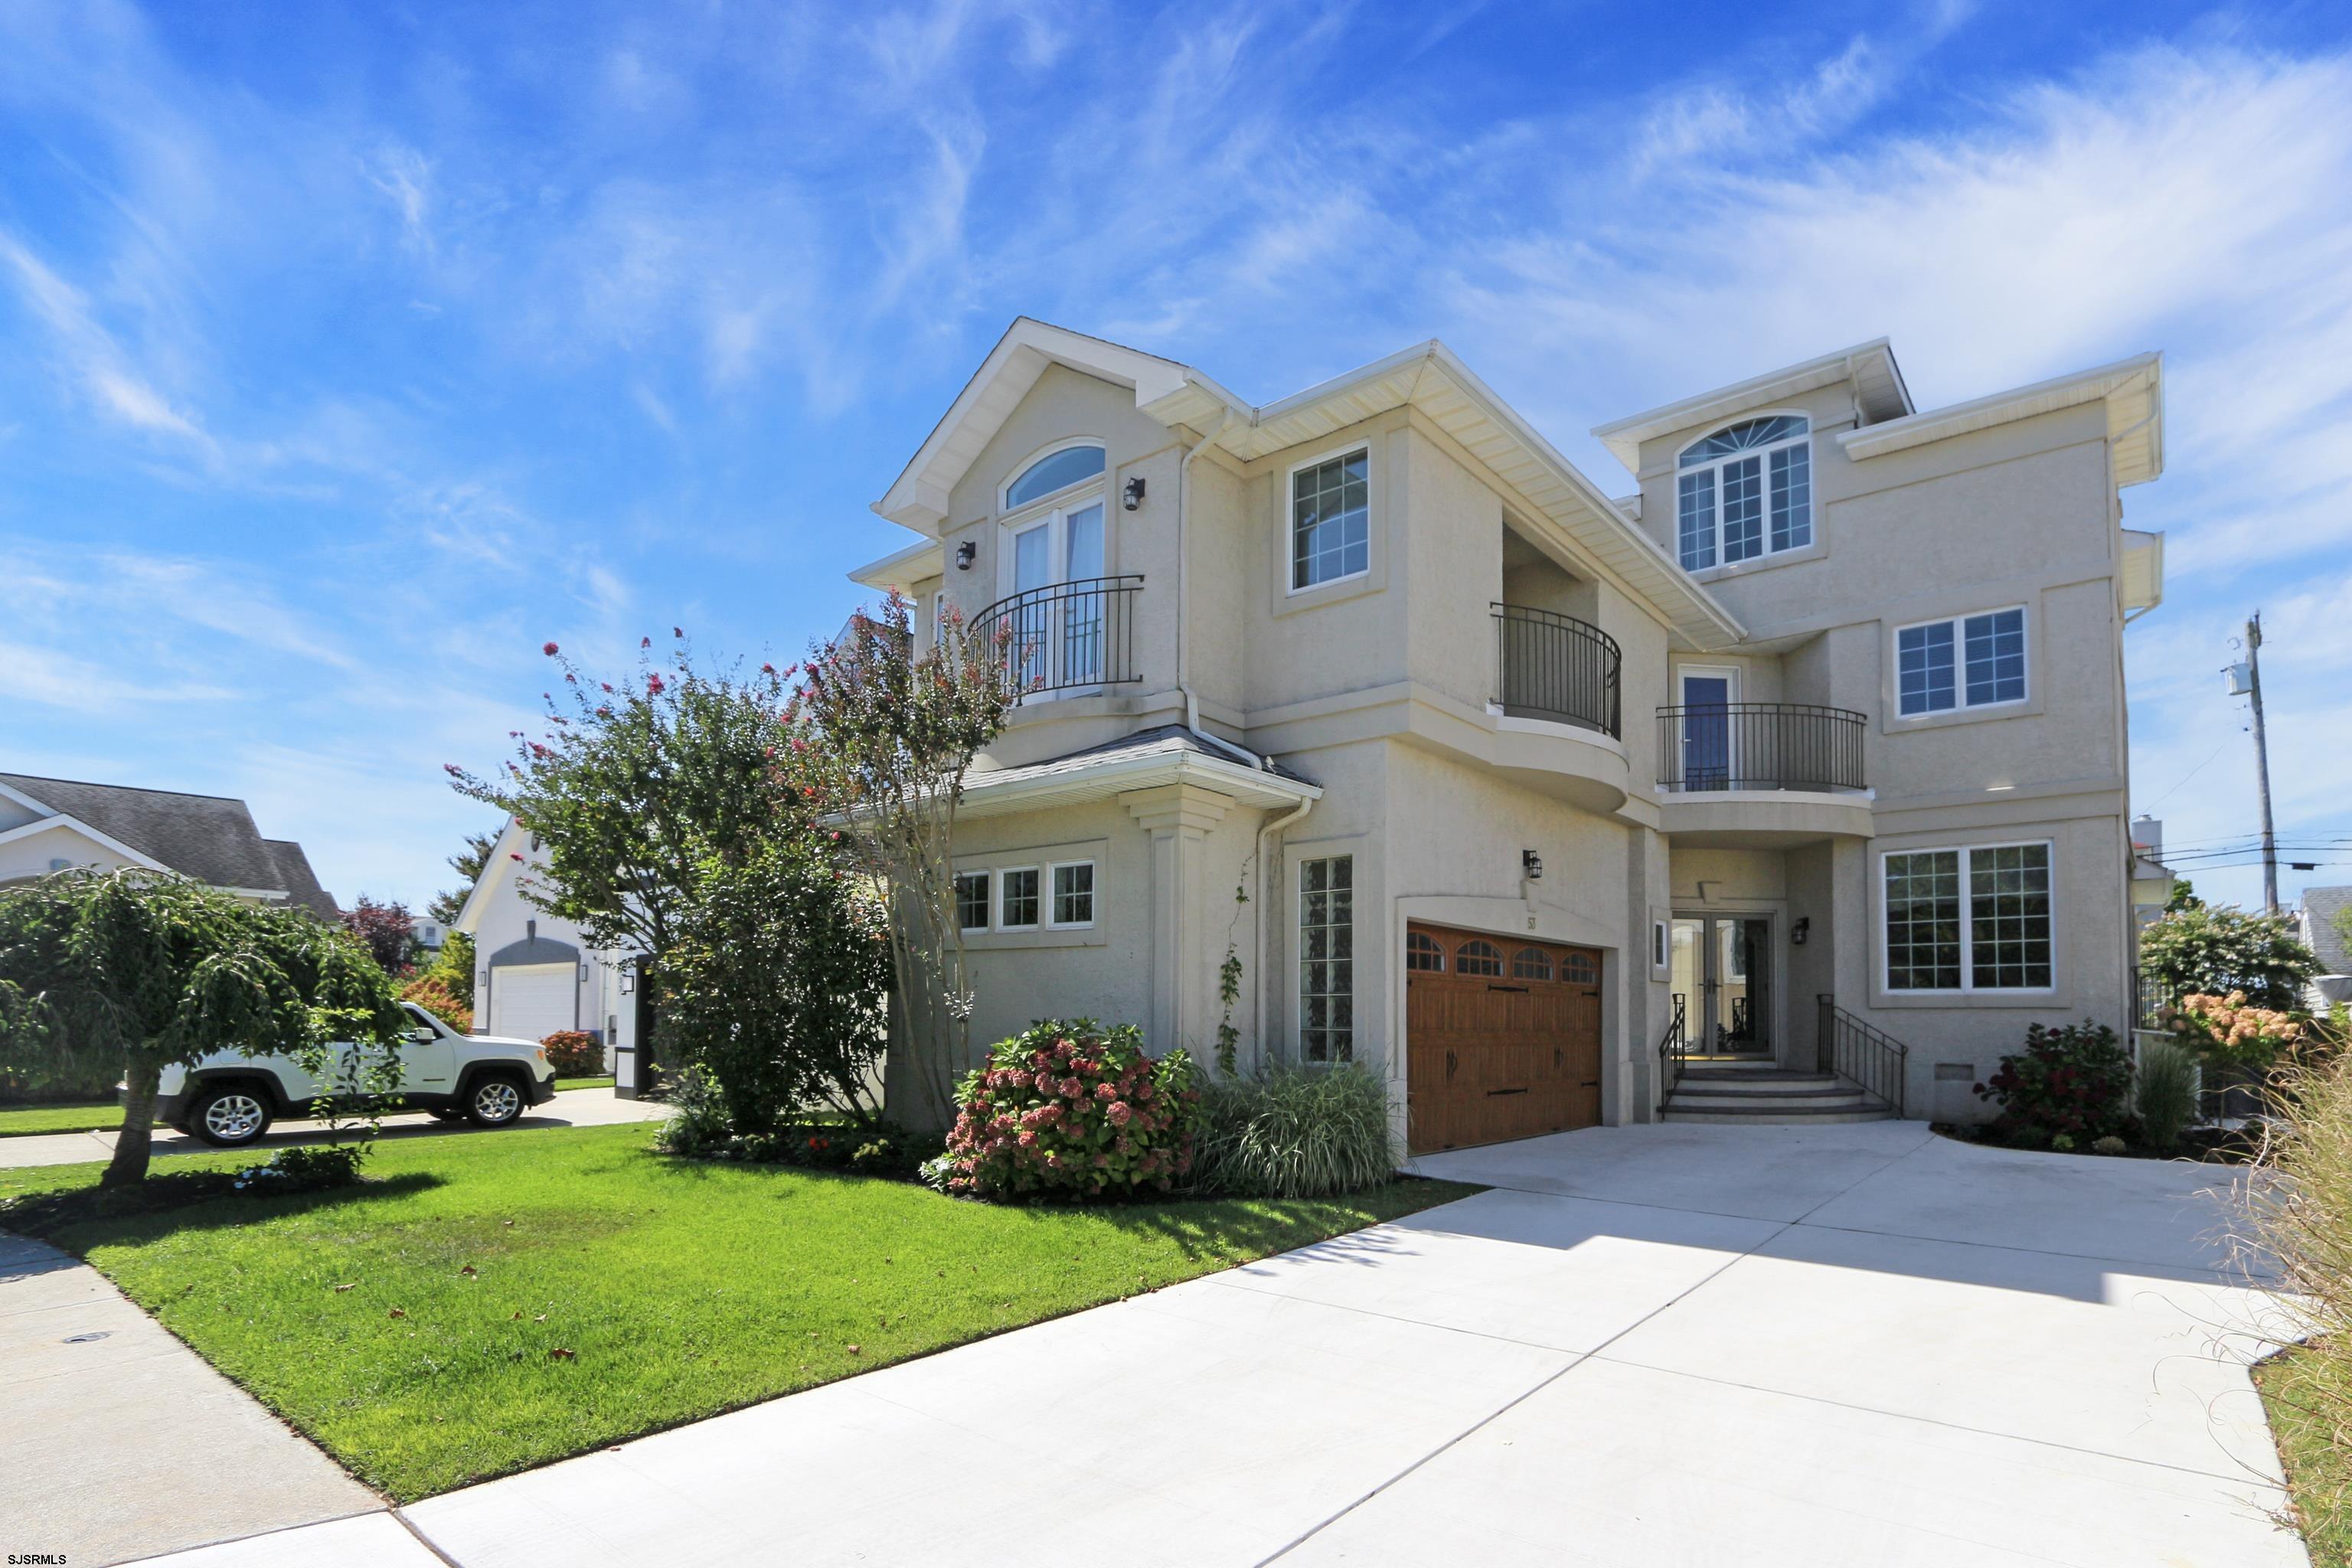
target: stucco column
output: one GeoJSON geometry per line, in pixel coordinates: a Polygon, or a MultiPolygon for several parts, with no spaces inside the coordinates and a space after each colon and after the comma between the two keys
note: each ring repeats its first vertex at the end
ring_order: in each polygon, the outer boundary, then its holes
{"type": "Polygon", "coordinates": [[[1186,783],[1126,793],[1118,797],[1150,837],[1150,943],[1151,981],[1148,1038],[1156,1053],[1189,1044],[1184,1030],[1198,1015],[1197,1003],[1186,995],[1199,979],[1204,952],[1205,841],[1209,833],[1235,805],[1231,797],[1186,783]]]}

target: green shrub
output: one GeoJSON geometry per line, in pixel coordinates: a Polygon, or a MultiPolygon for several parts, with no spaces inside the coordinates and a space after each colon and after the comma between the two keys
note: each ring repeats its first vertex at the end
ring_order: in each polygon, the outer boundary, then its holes
{"type": "Polygon", "coordinates": [[[1192,1170],[1202,1117],[1190,1055],[1180,1049],[1157,1061],[1146,1056],[1132,1025],[1105,1029],[1093,1020],[1046,1020],[992,1047],[986,1065],[967,1075],[955,1090],[959,1114],[942,1155],[923,1166],[923,1178],[950,1193],[995,1197],[1034,1194],[1096,1198],[1129,1195],[1145,1188],[1165,1192],[1192,1170]]]}
{"type": "Polygon", "coordinates": [[[732,1134],[729,1109],[715,1075],[699,1063],[687,1063],[666,1075],[663,1095],[671,1110],[656,1135],[655,1147],[662,1152],[684,1156],[703,1156],[721,1147],[732,1134]]]}
{"type": "Polygon", "coordinates": [[[397,994],[400,999],[419,1005],[458,1033],[471,1033],[473,1022],[473,1010],[469,1003],[460,998],[451,988],[444,975],[430,971],[401,985],[397,994]]]}
{"type": "Polygon", "coordinates": [[[235,1189],[240,1192],[260,1190],[289,1194],[311,1192],[357,1184],[362,1179],[362,1167],[367,1150],[363,1143],[337,1143],[321,1145],[299,1145],[279,1149],[268,1162],[236,1172],[234,1181],[235,1189]]]}
{"type": "Polygon", "coordinates": [[[2181,1134],[2196,1117],[2199,1079],[2197,1065],[2191,1053],[2170,1038],[2157,1037],[2142,1040],[2134,1099],[2147,1145],[2162,1152],[2177,1147],[2181,1134]]]}
{"type": "Polygon", "coordinates": [[[1222,1080],[1203,1094],[1205,1120],[1195,1172],[1196,1183],[1206,1191],[1241,1195],[1308,1199],[1347,1193],[1387,1182],[1400,1163],[1391,1131],[1386,1085],[1369,1069],[1349,1063],[1328,1066],[1276,1066],[1254,1078],[1222,1080]]]}
{"type": "Polygon", "coordinates": [[[559,1078],[600,1077],[605,1070],[604,1047],[594,1037],[583,1031],[563,1030],[550,1034],[540,1042],[548,1060],[559,1078]]]}
{"type": "Polygon", "coordinates": [[[2024,1052],[2004,1056],[1990,1080],[1974,1086],[1978,1096],[2000,1103],[1995,1131],[2016,1142],[2071,1150],[2078,1143],[2129,1131],[2132,1066],[2114,1030],[2105,1025],[2074,1025],[2053,1030],[2037,1024],[2029,1026],[2024,1052]]]}

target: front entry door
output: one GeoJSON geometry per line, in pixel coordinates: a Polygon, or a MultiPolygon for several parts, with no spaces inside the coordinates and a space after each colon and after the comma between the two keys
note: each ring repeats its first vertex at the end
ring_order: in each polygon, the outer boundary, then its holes
{"type": "Polygon", "coordinates": [[[1407,928],[1408,1148],[1414,1153],[1512,1140],[1597,1124],[1601,1119],[1601,958],[1596,950],[1414,924],[1407,928]]]}
{"type": "Polygon", "coordinates": [[[1709,915],[1676,917],[1673,921],[1669,984],[1684,1013],[1690,1052],[1695,1055],[1771,1056],[1775,1050],[1771,1033],[1769,920],[1762,917],[1709,915]]]}

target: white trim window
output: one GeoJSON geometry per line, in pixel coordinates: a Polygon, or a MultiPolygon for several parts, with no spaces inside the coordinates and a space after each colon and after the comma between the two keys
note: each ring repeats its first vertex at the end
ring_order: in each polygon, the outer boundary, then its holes
{"type": "Polygon", "coordinates": [[[1686,447],[1677,458],[1677,540],[1680,563],[1685,570],[1697,571],[1805,547],[1813,542],[1810,465],[1810,423],[1802,415],[1782,414],[1752,418],[1719,430],[1686,447]]]}
{"type": "Polygon", "coordinates": [[[1293,593],[1365,574],[1369,570],[1369,447],[1360,447],[1296,467],[1289,473],[1289,591],[1293,593]]]}
{"type": "Polygon", "coordinates": [[[2054,988],[2054,964],[2051,841],[1892,852],[1883,855],[1885,989],[1890,993],[2045,991],[2054,988]]]}
{"type": "Polygon", "coordinates": [[[1308,1062],[1352,1060],[1352,856],[1341,855],[1301,861],[1299,871],[1298,930],[1299,933],[1300,1056],[1308,1062]]]}
{"type": "Polygon", "coordinates": [[[1895,630],[1898,714],[1905,717],[2022,702],[2028,696],[2025,607],[2013,607],[1906,626],[1895,630]]]}
{"type": "Polygon", "coordinates": [[[1050,868],[1051,900],[1047,921],[1049,927],[1063,929],[1092,927],[1095,920],[1095,862],[1087,860],[1053,864],[1050,868]]]}
{"type": "Polygon", "coordinates": [[[1003,868],[997,872],[998,889],[998,931],[1034,931],[1039,928],[1041,911],[1039,868],[1032,867],[1003,868]]]}
{"type": "Polygon", "coordinates": [[[1084,481],[1102,476],[1107,468],[1106,448],[1098,442],[1087,438],[1060,444],[1031,460],[1003,487],[1002,510],[1007,514],[1084,481]]]}
{"type": "Polygon", "coordinates": [[[983,869],[955,873],[954,892],[959,931],[966,933],[987,931],[991,928],[992,872],[983,869]]]}

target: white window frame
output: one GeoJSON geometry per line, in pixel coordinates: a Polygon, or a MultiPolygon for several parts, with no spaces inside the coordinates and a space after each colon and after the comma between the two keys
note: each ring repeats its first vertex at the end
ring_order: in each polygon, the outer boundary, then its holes
{"type": "MultiPolygon", "coordinates": [[[[1321,1061],[1355,1060],[1358,1026],[1352,1015],[1358,994],[1353,983],[1356,890],[1353,862],[1358,857],[1353,847],[1303,854],[1296,860],[1291,884],[1293,899],[1289,933],[1293,959],[1291,994],[1297,1015],[1293,1037],[1297,1060],[1302,1063],[1314,1059],[1307,1057],[1305,1036],[1307,1031],[1306,979],[1309,962],[1334,963],[1338,960],[1308,961],[1304,954],[1305,911],[1307,868],[1311,865],[1343,859],[1349,863],[1349,873],[1350,988],[1346,994],[1350,1005],[1350,1022],[1346,1029],[1348,1054],[1345,1058],[1324,1057],[1321,1061]]],[[[1328,997],[1339,993],[1318,993],[1328,997]]],[[[1327,1025],[1326,1033],[1335,1032],[1327,1025]]],[[[1446,953],[1450,966],[1452,954],[1446,953]]]]}
{"type": "Polygon", "coordinates": [[[1286,598],[1319,593],[1341,584],[1361,581],[1371,574],[1376,530],[1374,524],[1379,500],[1373,442],[1357,438],[1294,463],[1285,472],[1280,497],[1281,521],[1278,563],[1286,598]],[[1362,569],[1301,586],[1296,581],[1296,477],[1303,471],[1360,451],[1364,454],[1366,473],[1366,563],[1362,569]]]}
{"type": "Polygon", "coordinates": [[[1022,515],[1087,486],[1107,486],[1110,474],[1108,442],[1100,437],[1084,435],[1059,439],[1037,449],[1012,466],[1006,479],[999,485],[998,508],[1001,519],[1022,515]],[[1103,470],[1020,503],[1016,509],[1008,500],[1011,487],[1038,464],[1061,452],[1083,447],[1101,449],[1105,461],[1103,470]]]}
{"type": "Polygon", "coordinates": [[[1041,900],[1040,911],[1045,929],[1063,931],[1092,929],[1096,923],[1099,888],[1099,875],[1097,860],[1086,858],[1047,862],[1041,878],[1040,890],[1041,900]],[[1088,918],[1080,921],[1063,921],[1056,917],[1057,897],[1055,876],[1061,869],[1082,866],[1090,872],[1087,894],[1088,918]]]}
{"type": "Polygon", "coordinates": [[[995,881],[995,900],[992,906],[994,931],[1001,932],[1028,932],[1044,929],[1044,919],[1048,911],[1045,897],[1045,884],[1041,864],[1032,863],[992,868],[995,881]],[[1007,919],[1005,913],[1006,890],[1012,875],[1027,872],[1037,878],[1037,920],[1024,923],[1015,923],[1007,919]]]}
{"type": "Polygon", "coordinates": [[[951,883],[954,892],[959,934],[969,934],[990,931],[994,929],[997,912],[995,871],[992,868],[975,868],[953,871],[951,883]],[[979,926],[962,925],[962,902],[960,884],[965,878],[978,877],[986,884],[987,892],[983,901],[987,915],[979,926]]]}
{"type": "Polygon", "coordinates": [[[1726,781],[1739,778],[1738,728],[1730,711],[1740,700],[1742,668],[1738,665],[1677,664],[1674,672],[1673,701],[1681,713],[1675,742],[1678,749],[1676,773],[1685,792],[1691,788],[1688,777],[1689,710],[1685,683],[1688,677],[1721,677],[1726,680],[1725,747],[1726,781]]]}
{"type": "Polygon", "coordinates": [[[1790,555],[1815,548],[1821,540],[1814,455],[1811,450],[1815,432],[1813,416],[1802,408],[1778,408],[1752,411],[1716,425],[1676,449],[1671,479],[1675,563],[1682,565],[1681,494],[1683,479],[1690,474],[1714,473],[1713,559],[1707,565],[1682,568],[1693,574],[1749,567],[1780,555],[1790,555]],[[1759,552],[1738,562],[1726,560],[1724,543],[1723,467],[1753,458],[1759,459],[1760,482],[1763,486],[1759,552]],[[1771,541],[1770,487],[1770,454],[1802,445],[1808,447],[1805,542],[1774,549],[1771,541]],[[1804,431],[1766,446],[1751,447],[1701,464],[1684,467],[1683,454],[1736,426],[1779,417],[1795,417],[1804,422],[1804,431]]]}
{"type": "Polygon", "coordinates": [[[1952,844],[1927,844],[1880,850],[1877,856],[1874,941],[1878,954],[1877,978],[1879,994],[1891,999],[1967,995],[1992,997],[2048,997],[2060,991],[2060,876],[2054,839],[2047,837],[1952,844]],[[2042,847],[2049,858],[2049,953],[2051,982],[2047,986],[1979,986],[1973,981],[1974,953],[1971,856],[1979,850],[2042,847]],[[1960,953],[1958,967],[1960,984],[1956,988],[1895,988],[1891,982],[1891,948],[1886,936],[1890,911],[1886,889],[1886,863],[1891,857],[1950,852],[1958,855],[1960,953]]]}
{"type": "Polygon", "coordinates": [[[2033,622],[2030,605],[2021,603],[1964,611],[1904,623],[1890,629],[1887,654],[1894,719],[1897,721],[1927,720],[1948,714],[2025,707],[2032,700],[2033,622]],[[2023,646],[2023,687],[2018,697],[1978,702],[1969,700],[1965,624],[1969,619],[2018,612],[2023,646]],[[1906,712],[1902,708],[1901,638],[1904,632],[1947,624],[1951,627],[1954,665],[1954,705],[1906,712]]]}

